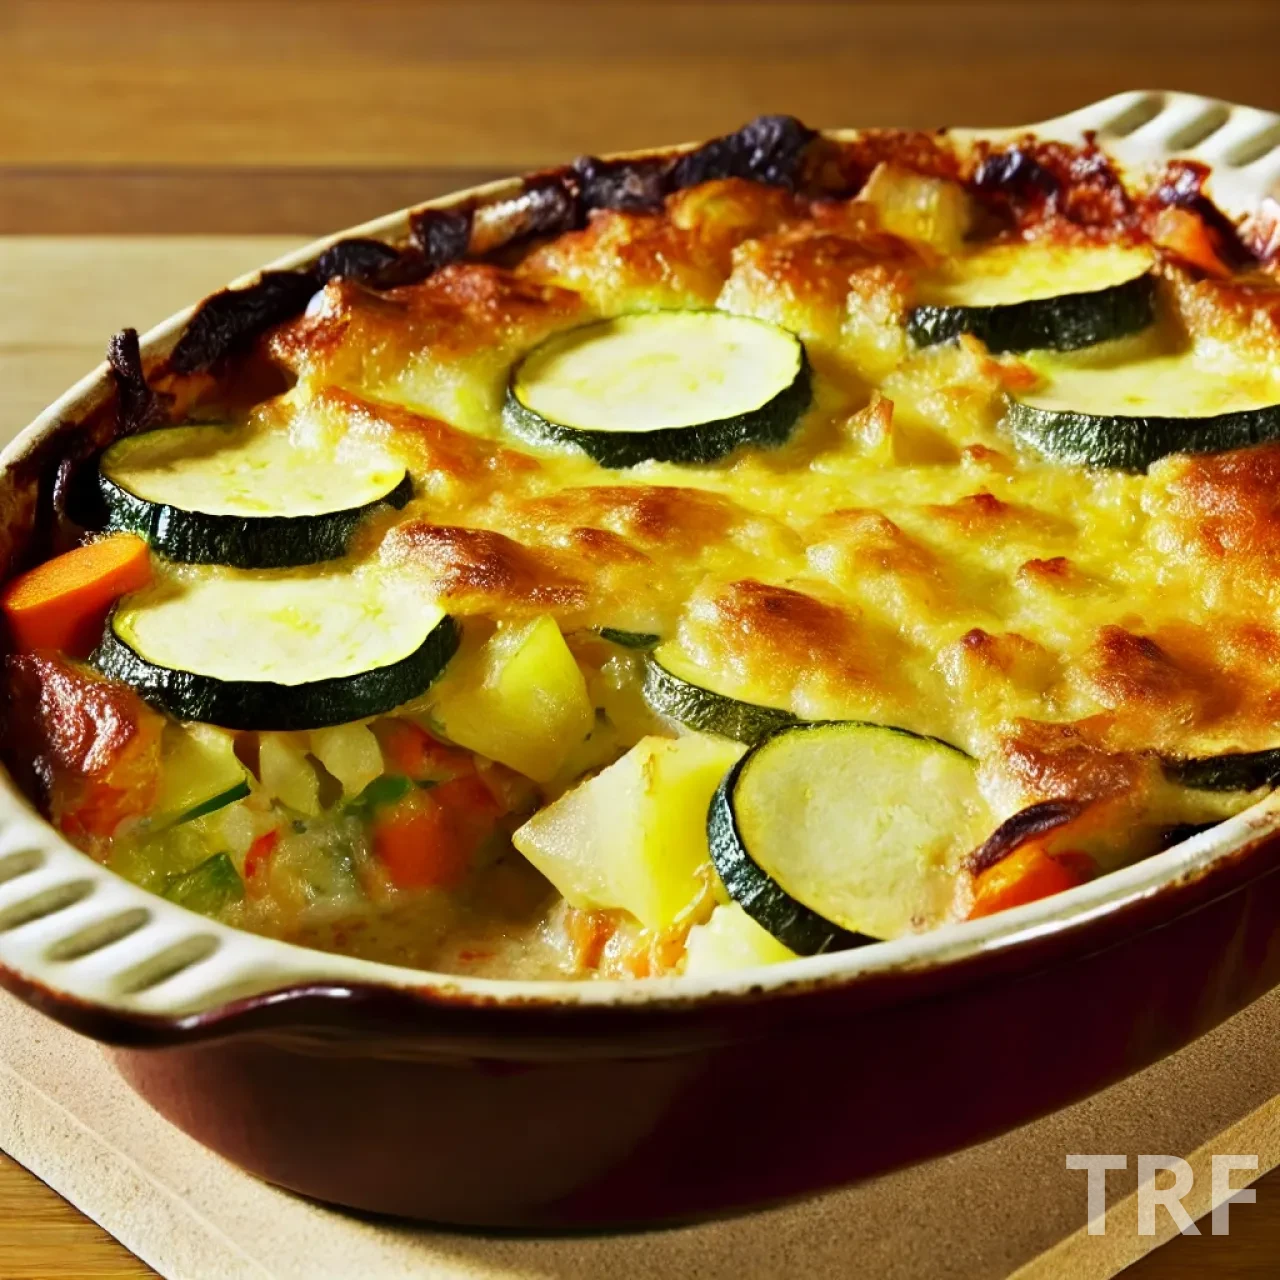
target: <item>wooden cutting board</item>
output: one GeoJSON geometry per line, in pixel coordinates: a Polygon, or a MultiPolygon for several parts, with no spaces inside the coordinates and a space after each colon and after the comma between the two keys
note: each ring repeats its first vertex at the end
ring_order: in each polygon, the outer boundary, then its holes
{"type": "MultiPolygon", "coordinates": [[[[348,1218],[263,1186],[207,1153],[150,1112],[114,1076],[95,1045],[61,1030],[6,996],[0,996],[0,1146],[166,1276],[393,1277],[657,1277],[677,1274],[750,1280],[781,1275],[992,1278],[1015,1274],[1022,1280],[1103,1280],[1173,1235],[1172,1221],[1160,1212],[1154,1237],[1136,1231],[1136,1156],[1141,1153],[1186,1155],[1198,1177],[1187,1207],[1194,1217],[1209,1210],[1209,1162],[1213,1152],[1257,1155],[1260,1174],[1280,1163],[1280,993],[1275,993],[1178,1055],[1101,1095],[983,1146],[843,1192],[729,1222],[637,1236],[541,1241],[454,1234],[348,1218]],[[1067,1152],[1125,1152],[1129,1170],[1109,1175],[1107,1234],[1087,1235],[1084,1174],[1065,1169],[1067,1152]]],[[[0,444],[100,360],[108,333],[125,323],[143,329],[226,280],[293,247],[291,238],[0,239],[0,444]]],[[[0,1276],[149,1275],[73,1232],[74,1209],[42,1210],[49,1217],[16,1225],[2,1210],[45,1203],[23,1196],[13,1166],[0,1165],[0,1276]]],[[[1280,1232],[1245,1229],[1265,1213],[1263,1204],[1233,1208],[1234,1236],[1179,1241],[1167,1254],[1179,1275],[1235,1275],[1256,1251],[1262,1276],[1280,1249],[1280,1232]]]]}

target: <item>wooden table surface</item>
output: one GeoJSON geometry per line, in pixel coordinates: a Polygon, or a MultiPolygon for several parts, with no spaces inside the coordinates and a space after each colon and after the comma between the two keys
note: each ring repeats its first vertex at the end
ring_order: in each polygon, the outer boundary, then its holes
{"type": "MultiPolygon", "coordinates": [[[[763,111],[788,111],[814,124],[1001,124],[1042,119],[1120,89],[1166,87],[1203,92],[1280,110],[1280,5],[1273,0],[1202,3],[797,3],[400,3],[347,0],[0,0],[0,234],[317,234],[464,185],[580,154],[709,136],[763,111]]],[[[21,423],[98,358],[106,333],[123,323],[146,325],[188,298],[166,295],[166,254],[197,255],[213,285],[283,246],[209,240],[164,246],[77,239],[52,256],[47,287],[67,305],[42,307],[43,329],[12,291],[14,244],[0,258],[0,436],[21,423]],[[98,266],[92,297],[70,265],[77,254],[98,266]]],[[[0,1280],[148,1276],[151,1272],[44,1186],[0,1154],[0,1280]]],[[[1132,1279],[1274,1276],[1280,1252],[1279,1172],[1258,1183],[1258,1204],[1232,1213],[1230,1237],[1179,1238],[1128,1271],[1132,1279]]],[[[28,281],[46,248],[22,248],[28,281]]]]}

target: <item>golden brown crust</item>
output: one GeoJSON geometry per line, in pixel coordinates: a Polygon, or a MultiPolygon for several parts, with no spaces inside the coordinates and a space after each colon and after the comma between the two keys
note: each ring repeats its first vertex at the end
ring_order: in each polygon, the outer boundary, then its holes
{"type": "Polygon", "coordinates": [[[746,241],[734,249],[732,273],[726,283],[723,300],[731,309],[767,317],[801,317],[805,337],[830,337],[838,333],[852,300],[886,323],[903,320],[912,290],[911,266],[922,266],[921,256],[904,241],[879,229],[875,212],[867,206],[839,206],[840,217],[830,214],[823,222],[746,241]]]}
{"type": "Polygon", "coordinates": [[[145,813],[152,801],[159,774],[160,743],[164,720],[129,688],[105,680],[92,671],[51,654],[28,654],[8,657],[5,666],[8,700],[6,752],[39,789],[50,818],[60,829],[93,849],[110,837],[124,819],[145,813]]]}
{"type": "Polygon", "coordinates": [[[856,611],[792,588],[753,579],[743,579],[705,589],[691,600],[681,631],[687,646],[700,654],[711,670],[729,671],[775,700],[789,701],[798,684],[815,682],[836,694],[858,694],[880,689],[872,654],[859,625],[856,611]]]}
{"type": "Polygon", "coordinates": [[[520,526],[538,530],[563,526],[587,526],[607,530],[645,550],[661,550],[664,555],[698,553],[726,538],[735,522],[748,516],[729,499],[715,493],[673,485],[638,485],[579,486],[529,500],[511,510],[512,519],[520,526]]]}
{"type": "Polygon", "coordinates": [[[322,412],[334,415],[343,431],[391,442],[408,454],[414,474],[432,487],[455,492],[484,478],[540,471],[541,467],[536,457],[500,446],[452,426],[438,418],[415,412],[405,407],[369,399],[338,387],[331,386],[321,388],[309,402],[322,412]]]}
{"type": "Polygon", "coordinates": [[[1018,786],[1021,798],[1027,803],[1067,798],[1090,802],[1130,792],[1149,775],[1152,764],[1141,756],[1113,751],[1105,743],[1112,722],[1102,717],[1079,722],[1055,724],[1018,719],[1001,738],[1000,753],[1005,770],[1018,786]]]}
{"type": "Polygon", "coordinates": [[[346,278],[329,282],[307,315],[278,328],[266,340],[273,357],[300,375],[318,374],[328,380],[367,387],[391,380],[407,360],[427,355],[441,362],[455,362],[491,349],[532,343],[545,334],[580,317],[584,305],[578,293],[535,281],[489,264],[471,263],[449,265],[422,283],[378,292],[346,278]]]}
{"type": "Polygon", "coordinates": [[[1223,596],[1246,590],[1270,597],[1278,581],[1276,568],[1280,554],[1280,512],[1275,499],[1280,483],[1280,444],[1270,444],[1213,455],[1174,455],[1151,468],[1152,490],[1148,503],[1154,516],[1152,538],[1162,551],[1175,554],[1223,596]]]}
{"type": "Polygon", "coordinates": [[[641,303],[653,307],[711,306],[730,272],[732,250],[737,244],[803,218],[803,206],[787,191],[737,179],[725,179],[701,184],[670,196],[662,213],[632,213],[609,210],[593,211],[585,229],[558,237],[529,254],[518,268],[522,277],[578,290],[600,313],[613,314],[641,303]]]}
{"type": "Polygon", "coordinates": [[[452,611],[464,614],[573,610],[583,607],[588,596],[583,582],[564,572],[554,557],[492,530],[439,525],[415,518],[396,526],[383,541],[383,555],[391,561],[427,571],[434,592],[452,611]]]}
{"type": "Polygon", "coordinates": [[[1017,534],[1036,533],[1047,536],[1056,536],[1069,533],[1071,526],[1065,519],[1048,512],[1025,505],[1002,500],[986,490],[981,490],[951,503],[928,505],[925,509],[931,515],[945,522],[959,535],[966,538],[1000,538],[1017,534]]]}

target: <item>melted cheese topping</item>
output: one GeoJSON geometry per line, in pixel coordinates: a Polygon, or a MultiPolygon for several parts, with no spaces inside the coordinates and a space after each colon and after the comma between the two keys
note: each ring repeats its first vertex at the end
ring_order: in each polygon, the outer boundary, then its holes
{"type": "MultiPolygon", "coordinates": [[[[805,716],[871,719],[942,737],[975,754],[996,813],[1057,796],[1087,797],[1098,805],[1098,840],[1143,852],[1134,824],[1187,821],[1186,803],[1162,783],[1156,756],[1275,746],[1280,692],[1280,445],[1215,456],[1164,458],[1144,476],[1054,464],[1001,428],[1007,393],[1071,380],[1073,363],[991,358],[974,340],[914,352],[905,338],[906,312],[938,270],[936,250],[887,231],[867,201],[804,203],[776,190],[730,181],[679,193],[661,214],[594,213],[587,228],[540,245],[515,266],[455,265],[425,283],[380,294],[332,283],[315,313],[276,332],[270,348],[300,379],[276,412],[325,420],[401,451],[423,497],[372,530],[361,554],[402,565],[454,613],[499,617],[552,613],[564,630],[605,626],[660,634],[720,691],[805,716]],[[552,331],[656,307],[709,307],[786,326],[804,340],[814,371],[814,409],[789,444],[702,467],[655,463],[613,473],[580,455],[536,450],[503,436],[499,404],[510,366],[552,331]]],[[[1258,354],[1280,352],[1280,290],[1267,282],[1199,284],[1167,265],[1160,306],[1190,354],[1153,358],[1140,379],[1152,402],[1208,405],[1259,395],[1258,354]]],[[[1019,262],[1048,281],[1071,276],[1048,239],[993,251],[984,298],[1000,301],[1007,286],[1028,297],[1019,262]]],[[[1110,260],[1119,278],[1134,273],[1135,251],[1123,246],[1110,260]]]]}

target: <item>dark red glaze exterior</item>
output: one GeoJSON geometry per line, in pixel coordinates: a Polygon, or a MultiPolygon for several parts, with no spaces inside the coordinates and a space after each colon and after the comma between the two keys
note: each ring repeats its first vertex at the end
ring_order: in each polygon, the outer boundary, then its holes
{"type": "Polygon", "coordinates": [[[334,1204],[446,1223],[545,1229],[613,1227],[699,1218],[826,1189],[989,1138],[1106,1086],[1183,1046],[1280,982],[1280,838],[1270,837],[1219,861],[1210,870],[1080,924],[954,962],[743,996],[633,1005],[495,1004],[378,987],[296,988],[181,1021],[112,1014],[41,990],[20,992],[60,1020],[115,1044],[114,1060],[134,1088],[178,1126],[237,1164],[271,1181],[334,1204]]]}

